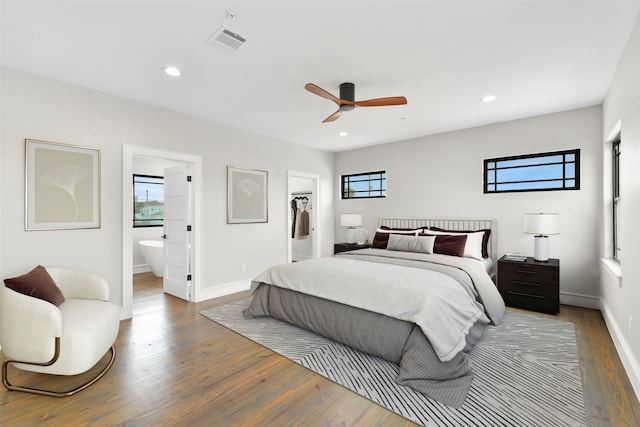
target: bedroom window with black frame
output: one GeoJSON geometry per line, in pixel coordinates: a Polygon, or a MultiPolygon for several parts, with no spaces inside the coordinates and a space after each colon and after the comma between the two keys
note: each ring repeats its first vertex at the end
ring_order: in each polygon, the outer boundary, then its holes
{"type": "Polygon", "coordinates": [[[521,155],[489,159],[484,160],[484,193],[496,193],[538,191],[580,190],[580,149],[521,155]]]}
{"type": "Polygon", "coordinates": [[[163,227],[164,184],[164,178],[160,176],[133,174],[133,227],[163,227]]]}
{"type": "Polygon", "coordinates": [[[612,257],[616,262],[620,263],[619,255],[621,251],[619,244],[619,230],[621,205],[620,188],[620,159],[621,151],[620,149],[621,137],[619,133],[612,142],[612,223],[612,257]]]}
{"type": "Polygon", "coordinates": [[[369,198],[382,198],[386,197],[386,171],[375,171],[377,172],[372,172],[344,175],[341,176],[341,198],[344,199],[369,198]]]}

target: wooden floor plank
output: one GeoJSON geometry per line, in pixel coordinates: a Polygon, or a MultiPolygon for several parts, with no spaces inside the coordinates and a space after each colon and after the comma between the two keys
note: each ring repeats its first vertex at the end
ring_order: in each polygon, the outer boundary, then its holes
{"type": "MultiPolygon", "coordinates": [[[[0,390],[0,425],[95,426],[119,425],[136,426],[162,425],[209,426],[299,425],[312,426],[413,426],[411,422],[198,314],[202,310],[246,297],[246,292],[196,304],[186,302],[162,293],[159,280],[149,273],[134,277],[134,318],[122,321],[116,345],[117,353],[116,362],[107,375],[91,387],[69,398],[61,399],[0,390]]],[[[590,426],[640,426],[640,407],[599,311],[562,305],[559,316],[530,313],[539,316],[574,322],[584,385],[585,407],[590,426]]],[[[80,379],[29,373],[12,369],[11,378],[15,383],[24,382],[55,387],[65,387],[80,379]]]]}

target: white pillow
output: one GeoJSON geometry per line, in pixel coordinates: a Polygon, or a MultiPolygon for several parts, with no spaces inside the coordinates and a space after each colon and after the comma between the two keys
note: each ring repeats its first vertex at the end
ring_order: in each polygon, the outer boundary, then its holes
{"type": "Polygon", "coordinates": [[[482,247],[484,235],[484,231],[466,233],[450,232],[445,232],[432,230],[428,230],[427,233],[433,234],[444,235],[466,235],[467,239],[465,245],[464,254],[463,256],[483,261],[482,251],[482,247]]]}
{"type": "Polygon", "coordinates": [[[432,254],[435,241],[435,236],[416,236],[406,235],[390,234],[387,248],[388,250],[399,251],[423,253],[432,254]]]}

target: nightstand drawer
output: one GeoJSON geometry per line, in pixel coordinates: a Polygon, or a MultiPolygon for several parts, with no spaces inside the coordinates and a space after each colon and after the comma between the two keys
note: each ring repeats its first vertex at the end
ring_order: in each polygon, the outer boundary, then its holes
{"type": "Polygon", "coordinates": [[[532,280],[506,279],[502,276],[500,278],[499,288],[501,292],[506,292],[525,295],[531,295],[549,298],[553,298],[557,296],[557,289],[551,282],[536,282],[532,280]]]}
{"type": "Polygon", "coordinates": [[[534,266],[527,264],[507,263],[503,263],[500,265],[501,275],[506,280],[517,281],[535,284],[550,283],[554,283],[558,281],[558,268],[548,268],[544,266],[534,266]]]}
{"type": "Polygon", "coordinates": [[[370,248],[371,246],[370,244],[366,244],[346,243],[337,243],[335,244],[334,245],[334,254],[361,249],[370,248]]]}
{"type": "Polygon", "coordinates": [[[513,291],[502,292],[503,298],[507,306],[523,308],[529,310],[543,312],[553,314],[557,313],[559,309],[559,301],[554,298],[550,298],[538,295],[523,294],[513,291]]]}

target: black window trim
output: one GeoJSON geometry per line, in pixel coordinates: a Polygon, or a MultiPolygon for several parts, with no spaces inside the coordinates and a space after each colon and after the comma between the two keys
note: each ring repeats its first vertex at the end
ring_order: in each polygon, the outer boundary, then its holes
{"type": "MultiPolygon", "coordinates": [[[[517,192],[550,191],[567,191],[580,189],[580,149],[571,149],[551,152],[534,153],[522,155],[485,159],[483,165],[483,192],[486,194],[495,194],[517,192]],[[532,159],[539,157],[558,156],[563,155],[563,161],[556,163],[544,163],[527,165],[527,167],[555,164],[560,164],[575,163],[575,178],[565,178],[565,169],[563,166],[563,175],[562,180],[565,185],[567,180],[574,180],[576,185],[572,187],[550,188],[518,189],[504,190],[498,190],[488,191],[488,167],[489,163],[496,163],[502,161],[507,161],[525,159],[532,159]],[[567,154],[575,154],[575,162],[566,162],[564,159],[567,154]]],[[[513,181],[508,183],[542,182],[557,181],[560,179],[545,179],[525,181],[513,181]]],[[[491,184],[496,186],[497,189],[498,181],[491,184]]],[[[516,168],[517,166],[503,168],[503,169],[516,168]]]]}
{"type": "Polygon", "coordinates": [[[361,199],[382,198],[386,198],[386,188],[382,189],[376,191],[384,192],[385,193],[377,196],[372,196],[370,195],[366,196],[348,197],[349,192],[345,188],[345,179],[361,176],[380,174],[382,178],[380,181],[386,181],[386,170],[378,170],[380,171],[362,172],[364,173],[347,174],[341,175],[340,183],[341,187],[340,191],[341,193],[341,199],[361,199]]]}
{"type": "Polygon", "coordinates": [[[160,227],[164,227],[164,218],[162,220],[163,224],[136,224],[135,211],[135,186],[137,177],[146,178],[159,178],[164,180],[164,177],[162,176],[143,174],[138,174],[134,173],[132,177],[133,199],[132,204],[133,202],[132,217],[133,215],[132,222],[133,228],[141,228],[160,227]]]}

